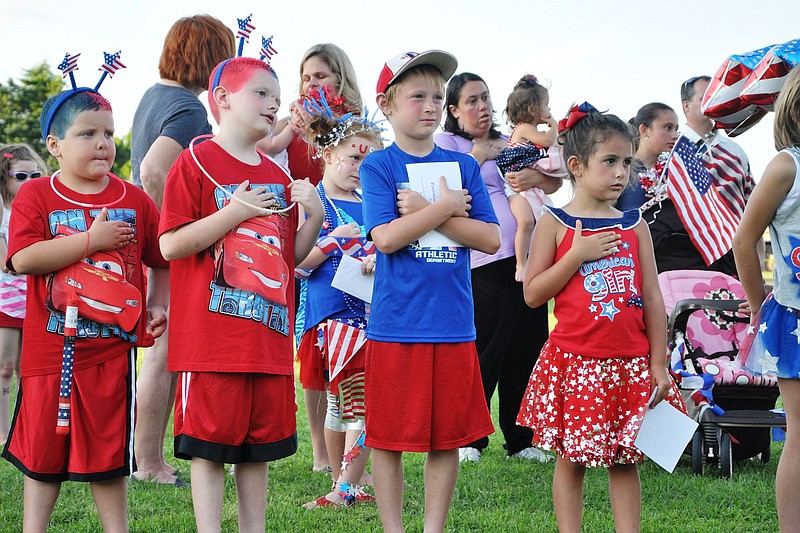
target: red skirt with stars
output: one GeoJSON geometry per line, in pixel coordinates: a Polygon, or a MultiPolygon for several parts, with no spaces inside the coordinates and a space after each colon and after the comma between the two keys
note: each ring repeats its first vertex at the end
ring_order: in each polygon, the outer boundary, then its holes
{"type": "MultiPolygon", "coordinates": [[[[532,445],[555,451],[561,457],[588,467],[610,467],[616,464],[641,463],[644,455],[633,445],[650,396],[649,356],[627,358],[596,358],[565,352],[547,342],[544,346],[530,378],[517,420],[518,425],[529,427],[534,431],[532,445]]],[[[667,397],[667,401],[686,412],[677,390],[674,386],[667,397]]]]}

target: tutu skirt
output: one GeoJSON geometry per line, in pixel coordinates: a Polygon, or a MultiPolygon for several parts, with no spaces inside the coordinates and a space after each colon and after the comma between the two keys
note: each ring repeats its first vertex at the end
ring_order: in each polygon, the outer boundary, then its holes
{"type": "MultiPolygon", "coordinates": [[[[588,467],[610,467],[616,464],[640,463],[644,455],[633,445],[650,396],[649,357],[599,358],[564,352],[547,342],[544,346],[532,373],[517,420],[518,425],[529,427],[534,431],[532,445],[555,451],[561,457],[588,467]]],[[[686,411],[674,387],[668,395],[669,401],[686,411]]]]}
{"type": "Polygon", "coordinates": [[[800,311],[781,305],[770,295],[763,304],[756,318],[756,323],[750,328],[740,351],[740,359],[744,368],[757,375],[764,375],[775,376],[779,378],[800,378],[800,311]]]}

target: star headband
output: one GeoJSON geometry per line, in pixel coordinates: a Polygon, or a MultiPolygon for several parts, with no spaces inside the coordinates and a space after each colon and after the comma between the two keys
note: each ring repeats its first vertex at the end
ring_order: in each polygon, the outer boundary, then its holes
{"type": "Polygon", "coordinates": [[[86,87],[77,87],[73,72],[78,69],[77,62],[80,53],[73,55],[66,53],[63,60],[57,67],[62,73],[62,79],[69,76],[71,88],[60,94],[50,107],[43,123],[42,136],[45,141],[52,125],[53,120],[57,112],[64,103],[71,97],[76,94],[83,92],[91,92],[99,94],[99,88],[107,76],[113,77],[114,73],[118,70],[127,67],[119,61],[121,51],[111,54],[104,51],[104,61],[98,70],[102,70],[102,75],[94,88],[86,87]]]}
{"type": "Polygon", "coordinates": [[[558,132],[561,133],[571,128],[587,115],[591,111],[597,111],[596,108],[587,102],[581,103],[583,104],[573,106],[569,111],[566,117],[560,120],[558,124],[558,132]]]}
{"type": "MultiPolygon", "coordinates": [[[[236,57],[242,57],[245,42],[249,42],[250,35],[255,28],[251,21],[252,13],[243,19],[237,19],[237,36],[239,43],[236,57]]],[[[260,55],[259,59],[265,62],[271,72],[277,79],[277,75],[270,65],[271,58],[279,52],[271,45],[273,36],[267,37],[261,37],[261,44],[260,55]]],[[[226,64],[233,58],[225,59],[217,68],[211,87],[211,91],[218,87],[223,70],[226,64]]]]}
{"type": "Polygon", "coordinates": [[[321,87],[303,98],[303,105],[306,112],[313,116],[319,116],[330,122],[334,122],[334,125],[328,133],[316,137],[314,143],[317,148],[316,158],[321,157],[322,152],[325,148],[336,146],[345,139],[366,132],[375,132],[386,131],[378,125],[387,119],[375,121],[378,109],[369,117],[368,110],[365,106],[362,116],[349,112],[345,100],[342,96],[331,96],[332,89],[328,87],[321,87]]]}

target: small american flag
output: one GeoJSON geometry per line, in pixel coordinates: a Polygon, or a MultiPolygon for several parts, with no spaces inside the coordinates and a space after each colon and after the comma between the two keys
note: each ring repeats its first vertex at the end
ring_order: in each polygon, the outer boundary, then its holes
{"type": "Polygon", "coordinates": [[[723,200],[713,185],[712,177],[695,154],[695,146],[685,137],[681,136],[674,147],[666,168],[668,181],[667,194],[674,204],[681,220],[695,246],[708,266],[721,257],[731,249],[733,237],[738,225],[737,219],[723,200]]]}
{"type": "Polygon", "coordinates": [[[721,144],[717,143],[704,151],[705,145],[701,148],[700,153],[703,164],[712,176],[714,183],[721,198],[727,205],[738,223],[743,215],[745,204],[753,190],[755,184],[748,163],[742,160],[739,156],[724,148],[721,144]]]}
{"type": "Polygon", "coordinates": [[[78,69],[77,64],[77,60],[80,55],[80,53],[73,56],[70,56],[68,52],[65,56],[63,61],[59,64],[57,68],[62,71],[63,75],[62,78],[64,78],[71,72],[78,69]]]}
{"type": "Polygon", "coordinates": [[[126,67],[119,59],[121,51],[116,52],[118,53],[110,54],[104,51],[104,62],[101,66],[99,70],[103,70],[107,73],[113,77],[113,75],[118,69],[126,67]]]}
{"type": "Polygon", "coordinates": [[[243,38],[249,42],[250,33],[256,28],[250,23],[252,14],[243,19],[237,19],[238,29],[237,36],[243,38]]]}
{"type": "Polygon", "coordinates": [[[329,379],[333,380],[366,342],[366,334],[365,329],[355,327],[346,323],[335,320],[328,320],[325,329],[325,349],[327,358],[329,374],[329,379]]]}
{"type": "Polygon", "coordinates": [[[260,53],[263,59],[271,60],[273,55],[277,54],[277,50],[275,50],[271,43],[273,36],[266,38],[262,36],[262,45],[260,53]]]}
{"type": "Polygon", "coordinates": [[[317,240],[317,245],[323,253],[329,256],[334,256],[349,255],[356,258],[365,256],[374,253],[375,249],[374,243],[362,237],[333,237],[328,235],[317,240]]]}

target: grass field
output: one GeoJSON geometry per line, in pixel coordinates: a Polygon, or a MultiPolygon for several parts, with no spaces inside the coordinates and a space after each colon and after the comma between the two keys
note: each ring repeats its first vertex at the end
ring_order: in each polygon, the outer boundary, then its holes
{"type": "MultiPolygon", "coordinates": [[[[772,443],[773,460],[767,464],[749,460],[735,464],[733,480],[720,479],[710,474],[700,478],[691,474],[690,457],[684,456],[674,474],[668,474],[650,461],[641,466],[643,494],[642,530],[646,532],[770,532],[778,530],[774,507],[774,478],[782,444],[772,443]]],[[[551,495],[553,465],[506,459],[500,437],[495,435],[480,463],[462,465],[448,523],[448,532],[556,532],[551,495]]],[[[325,493],[331,482],[322,474],[312,472],[311,452],[302,404],[298,413],[300,448],[296,456],[271,464],[267,517],[267,532],[357,533],[382,531],[375,504],[364,504],[352,509],[322,509],[307,512],[300,505],[325,493]]],[[[195,530],[190,490],[161,486],[136,484],[129,487],[130,530],[134,532],[182,532],[195,530]]],[[[58,532],[92,532],[101,530],[88,487],[82,483],[68,483],[63,486],[51,523],[51,530],[58,532]]],[[[590,470],[585,485],[584,532],[613,532],[613,520],[608,500],[607,477],[604,470],[590,470]]],[[[0,461],[0,532],[21,531],[22,515],[22,475],[6,461],[0,461]]],[[[404,515],[408,532],[422,531],[424,498],[422,474],[424,455],[406,454],[406,483],[404,515]]],[[[236,503],[233,479],[228,476],[223,514],[223,531],[236,531],[236,503]]],[[[189,473],[189,463],[172,459],[182,472],[189,473]]],[[[167,442],[168,457],[172,456],[171,442],[167,442]]]]}

